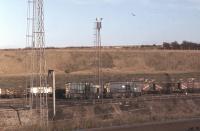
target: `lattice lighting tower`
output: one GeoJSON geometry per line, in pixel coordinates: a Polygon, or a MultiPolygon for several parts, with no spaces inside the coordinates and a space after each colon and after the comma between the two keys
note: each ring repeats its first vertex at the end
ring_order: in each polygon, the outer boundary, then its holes
{"type": "MultiPolygon", "coordinates": [[[[102,60],[101,50],[102,46],[101,45],[101,36],[102,22],[103,18],[96,18],[95,27],[95,42],[96,56],[95,60],[96,70],[96,76],[95,74],[96,83],[100,86],[102,91],[103,91],[102,83],[101,79],[102,71],[102,62],[101,58],[102,60]]],[[[101,97],[103,97],[103,94],[101,94],[101,97]]]]}
{"type": "Polygon", "coordinates": [[[45,55],[45,40],[44,19],[44,8],[43,10],[44,1],[42,0],[28,0],[27,19],[27,32],[26,41],[27,45],[25,46],[29,47],[28,52],[28,54],[31,54],[31,57],[26,61],[28,61],[26,67],[28,68],[27,70],[30,74],[30,83],[28,84],[29,90],[29,104],[31,108],[34,108],[40,111],[40,115],[42,120],[48,116],[48,113],[44,113],[48,110],[47,99],[47,95],[44,91],[47,87],[47,83],[46,72],[47,74],[45,55]],[[34,94],[33,93],[33,89],[31,92],[31,88],[36,88],[38,93],[34,94]]]}

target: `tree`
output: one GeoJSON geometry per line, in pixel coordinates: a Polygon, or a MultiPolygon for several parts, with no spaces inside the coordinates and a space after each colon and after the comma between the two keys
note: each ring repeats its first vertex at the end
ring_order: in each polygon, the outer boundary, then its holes
{"type": "Polygon", "coordinates": [[[171,45],[172,49],[180,49],[180,46],[178,42],[176,41],[172,42],[171,45]]]}
{"type": "Polygon", "coordinates": [[[169,43],[165,42],[163,42],[163,48],[166,49],[170,49],[171,48],[169,43]]]}

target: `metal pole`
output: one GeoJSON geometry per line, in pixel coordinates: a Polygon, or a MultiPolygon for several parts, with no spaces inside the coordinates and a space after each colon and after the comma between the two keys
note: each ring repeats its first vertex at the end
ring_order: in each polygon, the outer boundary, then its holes
{"type": "Polygon", "coordinates": [[[53,70],[52,74],[53,72],[52,76],[53,74],[53,115],[55,118],[56,114],[56,109],[55,104],[56,106],[56,100],[55,87],[55,72],[53,70]]]}
{"type": "Polygon", "coordinates": [[[97,82],[100,87],[99,90],[102,92],[99,92],[100,98],[102,98],[102,104],[103,102],[103,90],[101,78],[102,69],[102,65],[101,56],[102,58],[101,54],[102,56],[101,51],[101,36],[102,22],[103,18],[98,19],[97,17],[96,19],[96,38],[97,54],[97,59],[98,57],[97,61],[97,65],[98,63],[97,68],[97,78],[98,78],[97,82]]]}

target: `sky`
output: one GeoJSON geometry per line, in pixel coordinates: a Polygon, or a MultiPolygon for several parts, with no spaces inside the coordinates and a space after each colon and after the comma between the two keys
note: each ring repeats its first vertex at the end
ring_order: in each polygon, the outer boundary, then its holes
{"type": "MultiPolygon", "coordinates": [[[[184,40],[196,42],[200,42],[200,0],[44,0],[45,6],[44,8],[45,12],[45,21],[46,47],[90,46],[94,45],[94,24],[96,17],[102,17],[103,21],[101,34],[102,36],[102,45],[106,46],[115,45],[155,44],[162,44],[162,42],[169,42],[176,41],[180,42],[184,40]],[[132,16],[133,12],[136,16],[132,16]]],[[[0,0],[0,48],[22,48],[26,46],[26,34],[27,0],[0,0]]]]}

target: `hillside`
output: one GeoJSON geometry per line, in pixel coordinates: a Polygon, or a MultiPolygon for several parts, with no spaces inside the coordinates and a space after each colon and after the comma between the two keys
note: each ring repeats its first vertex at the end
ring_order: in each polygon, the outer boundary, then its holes
{"type": "MultiPolygon", "coordinates": [[[[141,74],[146,73],[158,73],[167,72],[172,73],[187,72],[196,72],[200,70],[200,51],[185,51],[163,50],[147,50],[125,49],[119,49],[109,48],[107,49],[103,49],[102,58],[102,65],[104,73],[119,74],[132,74],[137,73],[141,74]]],[[[82,48],[72,48],[70,49],[47,49],[46,51],[47,67],[53,69],[58,73],[65,74],[63,73],[72,74],[93,74],[95,69],[95,63],[94,61],[95,57],[95,53],[92,49],[86,48],[80,49],[82,48]]],[[[29,60],[31,53],[26,54],[24,50],[15,50],[0,50],[0,64],[1,62],[0,71],[0,75],[22,75],[26,73],[25,68],[25,59],[27,55],[29,60]]]]}

